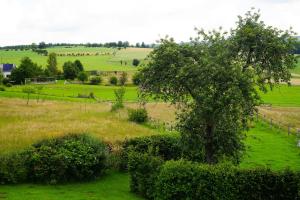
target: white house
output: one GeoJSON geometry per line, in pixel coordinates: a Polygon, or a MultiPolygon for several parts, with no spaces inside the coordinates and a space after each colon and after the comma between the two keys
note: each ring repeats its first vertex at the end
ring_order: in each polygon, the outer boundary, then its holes
{"type": "Polygon", "coordinates": [[[15,64],[0,64],[0,70],[3,74],[5,78],[8,78],[10,76],[13,69],[17,67],[16,66],[15,64]]]}

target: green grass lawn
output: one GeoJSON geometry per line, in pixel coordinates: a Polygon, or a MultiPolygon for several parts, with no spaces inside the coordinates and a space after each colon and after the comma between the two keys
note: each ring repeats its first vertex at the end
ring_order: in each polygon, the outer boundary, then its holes
{"type": "Polygon", "coordinates": [[[141,199],[134,194],[129,192],[129,179],[128,175],[123,173],[113,172],[103,177],[96,181],[83,183],[60,185],[48,185],[30,184],[12,185],[0,186],[0,199],[17,200],[61,200],[63,199],[68,200],[72,199],[73,200],[136,200],[141,199]]]}
{"type": "Polygon", "coordinates": [[[288,167],[293,170],[300,170],[300,148],[297,147],[297,137],[294,135],[287,135],[287,133],[275,128],[270,128],[269,125],[263,122],[255,123],[255,127],[250,129],[247,133],[246,144],[246,152],[242,161],[240,165],[243,168],[250,168],[258,166],[266,166],[274,170],[280,170],[284,169],[288,167]]]}
{"type": "Polygon", "coordinates": [[[292,69],[291,72],[296,74],[300,75],[300,58],[299,56],[298,61],[296,68],[292,69]]]}
{"type": "MultiPolygon", "coordinates": [[[[142,60],[145,59],[151,50],[152,49],[146,48],[130,48],[119,50],[111,48],[95,48],[79,46],[79,47],[66,48],[64,47],[59,47],[47,48],[48,52],[63,53],[89,53],[92,55],[78,56],[57,56],[58,68],[61,69],[64,62],[69,61],[73,61],[79,59],[83,63],[85,70],[91,70],[114,71],[134,71],[137,69],[132,64],[132,60],[135,58],[142,60]],[[120,64],[120,60],[128,62],[126,66],[120,64]],[[100,53],[109,53],[109,55],[103,55],[100,53]],[[116,52],[115,56],[112,52],[116,52]],[[95,55],[95,53],[99,53],[99,55],[95,55]]],[[[31,51],[32,50],[24,51],[10,51],[0,50],[0,63],[13,63],[19,65],[22,58],[27,56],[35,62],[44,67],[46,66],[47,60],[47,56],[43,56],[31,51]]]]}
{"type": "MultiPolygon", "coordinates": [[[[63,83],[59,82],[58,84],[54,84],[44,85],[41,96],[41,99],[52,100],[80,101],[84,101],[95,102],[95,100],[90,99],[78,98],[78,94],[84,94],[88,95],[89,93],[93,92],[95,96],[98,100],[115,100],[115,96],[114,91],[121,87],[117,86],[112,86],[92,85],[72,84],[68,84],[64,85],[63,83]]],[[[22,92],[22,88],[25,86],[12,86],[14,87],[6,88],[5,92],[0,92],[0,97],[10,97],[27,98],[27,94],[22,92]]],[[[127,101],[137,101],[137,87],[130,86],[125,88],[126,92],[124,98],[127,101]]],[[[32,98],[36,98],[37,95],[31,95],[32,98]]]]}
{"type": "Polygon", "coordinates": [[[293,86],[281,85],[274,88],[273,91],[270,91],[265,94],[261,93],[262,101],[263,99],[264,103],[271,104],[277,106],[282,106],[299,107],[300,105],[300,86],[293,86]]]}

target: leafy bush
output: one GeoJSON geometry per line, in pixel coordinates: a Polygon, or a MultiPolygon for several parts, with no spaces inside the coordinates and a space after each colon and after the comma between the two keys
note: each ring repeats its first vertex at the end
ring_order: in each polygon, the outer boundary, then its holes
{"type": "Polygon", "coordinates": [[[179,136],[163,135],[155,135],[151,136],[139,137],[126,140],[123,142],[120,155],[121,162],[120,169],[122,170],[126,170],[127,168],[128,160],[128,156],[131,152],[144,153],[148,153],[149,155],[162,157],[161,158],[164,160],[179,159],[181,155],[180,137],[179,136]]]}
{"type": "Polygon", "coordinates": [[[124,108],[123,100],[124,98],[125,93],[125,89],[126,88],[122,87],[121,88],[114,91],[116,100],[115,101],[111,108],[111,110],[112,112],[122,108],[124,108]]]}
{"type": "Polygon", "coordinates": [[[129,168],[130,178],[130,187],[131,191],[141,195],[148,198],[149,199],[153,199],[155,192],[155,184],[157,175],[159,172],[160,167],[163,163],[163,160],[158,157],[155,157],[148,154],[144,154],[133,152],[132,151],[129,155],[128,170],[129,168]]]}
{"type": "Polygon", "coordinates": [[[15,153],[5,154],[0,156],[0,184],[6,184],[19,183],[23,182],[27,180],[27,173],[28,175],[26,164],[25,164],[28,157],[24,152],[18,152],[20,153],[15,153]]]}
{"type": "Polygon", "coordinates": [[[90,79],[90,84],[93,85],[98,85],[102,82],[102,78],[99,76],[95,76],[90,79]]]}
{"type": "Polygon", "coordinates": [[[113,77],[110,77],[109,81],[111,85],[117,85],[118,81],[117,77],[115,76],[111,76],[113,77]]]}
{"type": "Polygon", "coordinates": [[[134,66],[138,66],[140,64],[140,60],[136,59],[133,59],[132,65],[134,66]]]}
{"type": "Polygon", "coordinates": [[[139,85],[141,81],[140,77],[140,73],[138,72],[134,74],[132,78],[132,81],[134,85],[139,85]]]}
{"type": "Polygon", "coordinates": [[[33,181],[52,183],[85,180],[95,178],[105,172],[106,168],[106,160],[108,152],[107,146],[103,143],[85,134],[74,134],[56,138],[43,140],[33,145],[33,148],[28,153],[30,154],[30,158],[27,163],[27,166],[29,170],[29,179],[33,181]]]}
{"type": "Polygon", "coordinates": [[[125,85],[125,84],[127,81],[127,73],[126,72],[122,72],[122,73],[119,79],[119,82],[121,86],[125,85]]]}
{"type": "Polygon", "coordinates": [[[155,194],[157,199],[167,200],[168,199],[202,199],[204,200],[219,199],[229,200],[234,199],[254,200],[281,199],[298,199],[299,174],[290,171],[278,172],[273,172],[268,169],[255,169],[251,170],[247,169],[243,170],[229,165],[216,165],[218,166],[201,165],[186,161],[179,160],[181,161],[168,161],[162,166],[159,174],[156,179],[156,187],[155,194]]]}
{"type": "Polygon", "coordinates": [[[7,78],[3,78],[2,83],[4,84],[2,85],[8,86],[6,85],[10,83],[10,80],[7,78]]]}
{"type": "Polygon", "coordinates": [[[147,110],[143,108],[140,108],[136,109],[130,109],[128,110],[129,120],[135,122],[139,123],[143,123],[147,121],[148,119],[148,117],[147,110]]]}
{"type": "Polygon", "coordinates": [[[0,87],[0,91],[5,91],[5,88],[4,87],[0,87]]]}
{"type": "Polygon", "coordinates": [[[86,72],[82,71],[80,71],[77,76],[78,80],[79,80],[83,82],[87,81],[88,79],[88,74],[86,72]]]}
{"type": "Polygon", "coordinates": [[[12,87],[12,84],[10,83],[6,83],[5,86],[8,87],[12,87]]]}

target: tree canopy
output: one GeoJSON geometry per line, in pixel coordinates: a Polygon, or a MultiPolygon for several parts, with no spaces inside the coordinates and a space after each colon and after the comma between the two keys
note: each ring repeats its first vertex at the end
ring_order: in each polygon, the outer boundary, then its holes
{"type": "Polygon", "coordinates": [[[247,129],[248,123],[260,102],[260,98],[257,92],[257,87],[265,92],[268,84],[271,87],[280,82],[289,82],[291,76],[289,70],[295,66],[296,59],[291,53],[294,47],[295,42],[292,31],[282,31],[264,24],[264,22],[259,21],[260,17],[259,13],[249,12],[243,17],[239,17],[236,28],[226,33],[221,29],[208,32],[196,29],[198,35],[187,44],[178,44],[172,39],[165,38],[157,48],[152,51],[149,57],[149,64],[140,71],[140,87],[142,94],[154,96],[177,105],[180,111],[177,115],[178,119],[178,128],[181,134],[185,155],[189,159],[201,161],[212,164],[227,158],[238,164],[243,148],[243,130],[247,129]]]}

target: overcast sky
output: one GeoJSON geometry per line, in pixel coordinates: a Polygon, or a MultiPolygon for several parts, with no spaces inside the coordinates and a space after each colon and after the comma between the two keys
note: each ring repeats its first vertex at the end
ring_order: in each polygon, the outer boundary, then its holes
{"type": "Polygon", "coordinates": [[[178,42],[183,41],[188,41],[191,36],[194,36],[194,27],[209,29],[217,28],[221,26],[228,29],[234,26],[237,19],[237,15],[242,15],[252,7],[254,7],[261,10],[262,18],[267,24],[278,27],[282,29],[286,29],[292,26],[295,31],[300,35],[300,0],[0,0],[1,15],[0,20],[0,46],[8,45],[37,43],[41,41],[56,43],[59,42],[78,43],[95,42],[100,43],[119,40],[128,41],[133,44],[143,41],[147,43],[153,43],[158,39],[167,35],[174,37],[178,42]]]}

